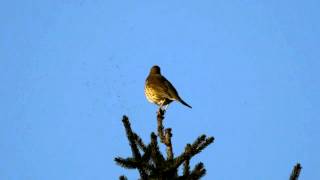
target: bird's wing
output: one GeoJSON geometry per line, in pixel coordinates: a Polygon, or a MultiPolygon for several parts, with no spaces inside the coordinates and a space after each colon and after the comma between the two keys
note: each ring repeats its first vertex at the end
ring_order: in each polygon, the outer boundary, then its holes
{"type": "Polygon", "coordinates": [[[163,77],[165,81],[164,82],[166,83],[164,83],[167,89],[167,91],[170,97],[168,97],[169,99],[174,100],[180,100],[180,98],[178,94],[178,93],[174,87],[166,78],[162,76],[163,77]]]}
{"type": "MultiPolygon", "coordinates": [[[[180,102],[184,105],[190,108],[192,108],[191,106],[181,99],[173,85],[167,80],[166,79],[165,84],[167,87],[167,91],[170,97],[167,98],[171,100],[176,100],[180,102]]],[[[164,76],[163,78],[165,79],[164,76]]]]}
{"type": "Polygon", "coordinates": [[[147,78],[146,83],[148,86],[157,92],[158,96],[169,99],[172,99],[169,93],[168,87],[165,82],[167,81],[163,76],[159,75],[152,75],[147,78]]]}

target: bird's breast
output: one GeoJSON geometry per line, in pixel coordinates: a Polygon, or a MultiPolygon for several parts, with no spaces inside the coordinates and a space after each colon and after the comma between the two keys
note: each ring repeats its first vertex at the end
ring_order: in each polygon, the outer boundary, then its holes
{"type": "Polygon", "coordinates": [[[159,95],[156,91],[155,93],[155,89],[151,88],[152,87],[145,86],[145,95],[148,101],[152,103],[154,103],[159,105],[164,98],[160,96],[159,95]]]}

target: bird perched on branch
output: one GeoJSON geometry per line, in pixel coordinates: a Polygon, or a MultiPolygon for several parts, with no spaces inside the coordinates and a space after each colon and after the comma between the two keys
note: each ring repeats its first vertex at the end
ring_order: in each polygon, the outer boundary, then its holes
{"type": "Polygon", "coordinates": [[[157,105],[161,107],[160,108],[165,110],[172,101],[178,101],[184,105],[190,108],[192,108],[192,107],[182,100],[174,87],[165,77],[161,75],[160,68],[160,67],[156,65],[152,67],[148,76],[145,83],[145,94],[148,101],[157,105]]]}

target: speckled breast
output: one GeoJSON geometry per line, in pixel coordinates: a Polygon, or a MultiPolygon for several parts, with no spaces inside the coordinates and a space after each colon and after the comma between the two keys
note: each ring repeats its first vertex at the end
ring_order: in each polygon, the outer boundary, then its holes
{"type": "Polygon", "coordinates": [[[158,94],[153,91],[155,90],[147,86],[145,86],[145,95],[148,101],[152,103],[154,103],[158,105],[160,105],[160,104],[163,99],[159,96],[156,95],[158,94]]]}

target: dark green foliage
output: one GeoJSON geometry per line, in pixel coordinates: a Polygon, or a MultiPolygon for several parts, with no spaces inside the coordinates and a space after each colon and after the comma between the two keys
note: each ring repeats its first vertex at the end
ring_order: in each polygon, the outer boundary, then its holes
{"type": "MultiPolygon", "coordinates": [[[[115,158],[116,163],[121,166],[128,169],[137,169],[140,174],[140,179],[145,180],[153,179],[156,180],[172,180],[176,179],[185,180],[195,180],[199,179],[205,175],[206,171],[202,162],[198,163],[191,171],[190,168],[190,159],[197,154],[214,141],[214,137],[206,137],[206,135],[202,135],[195,140],[193,144],[187,144],[185,151],[178,156],[174,158],[172,149],[171,138],[172,136],[170,128],[164,129],[162,124],[164,112],[165,111],[159,110],[157,118],[158,122],[158,136],[152,131],[150,138],[150,142],[147,146],[142,140],[131,128],[129,120],[125,115],[123,118],[123,122],[131,149],[132,153],[132,157],[127,158],[123,158],[119,157],[115,158]],[[158,137],[162,143],[166,146],[166,156],[163,155],[159,148],[158,137]],[[178,170],[182,164],[183,166],[183,174],[178,176],[178,170]]],[[[124,176],[120,176],[120,179],[128,179],[124,176]]]]}

